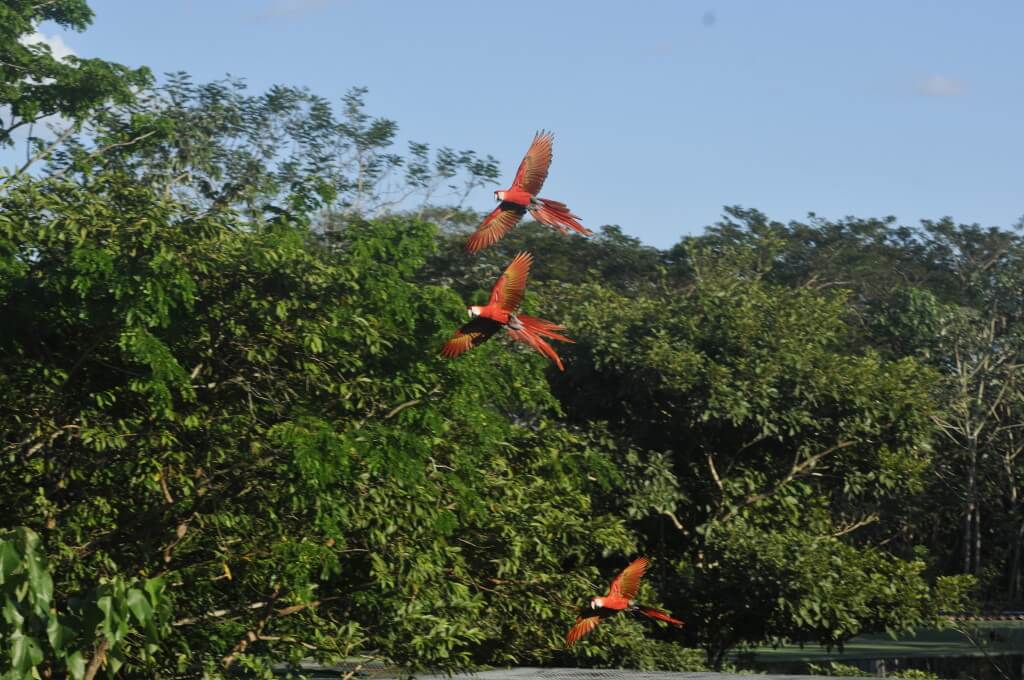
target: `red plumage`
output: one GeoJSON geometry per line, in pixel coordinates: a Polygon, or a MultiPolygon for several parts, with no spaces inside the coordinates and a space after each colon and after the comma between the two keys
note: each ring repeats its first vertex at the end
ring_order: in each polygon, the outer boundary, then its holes
{"type": "Polygon", "coordinates": [[[613,579],[605,596],[592,598],[588,608],[581,612],[566,637],[566,646],[570,647],[587,635],[603,620],[621,611],[635,612],[654,619],[660,620],[680,628],[684,625],[683,621],[676,619],[657,609],[636,603],[635,599],[639,586],[639,580],[644,574],[650,562],[647,557],[638,557],[613,579]]]}
{"type": "Polygon", "coordinates": [[[542,131],[537,133],[518,169],[512,184],[508,189],[496,191],[495,197],[500,203],[492,212],[488,214],[468,240],[465,247],[471,253],[491,245],[499,240],[516,225],[527,211],[538,221],[568,235],[570,229],[587,237],[593,233],[583,226],[579,220],[564,203],[537,196],[547,176],[552,157],[553,133],[542,131]]]}
{"type": "Polygon", "coordinates": [[[503,327],[513,340],[530,346],[551,360],[561,371],[565,368],[560,358],[544,338],[570,343],[574,341],[558,332],[565,330],[562,326],[546,320],[516,313],[523,297],[533,256],[523,251],[515,257],[494,285],[487,306],[472,306],[468,308],[473,319],[462,327],[446,342],[441,351],[443,356],[456,357],[484,342],[503,327]]]}

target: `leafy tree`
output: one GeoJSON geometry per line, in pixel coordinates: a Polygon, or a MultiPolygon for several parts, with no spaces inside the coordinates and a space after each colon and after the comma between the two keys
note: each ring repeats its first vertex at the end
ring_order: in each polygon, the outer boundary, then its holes
{"type": "Polygon", "coordinates": [[[96,115],[84,136],[70,141],[55,158],[51,170],[59,175],[87,173],[94,165],[116,166],[157,190],[172,194],[200,209],[238,208],[250,221],[263,222],[281,214],[296,216],[314,214],[321,229],[333,229],[350,217],[374,216],[406,207],[418,197],[422,203],[440,198],[439,191],[450,184],[450,192],[442,196],[459,203],[473,189],[497,177],[496,160],[468,151],[456,151],[442,146],[432,154],[428,144],[412,142],[405,157],[392,149],[399,126],[391,119],[372,117],[365,109],[366,88],[353,88],[344,96],[338,113],[329,101],[302,88],[276,85],[263,94],[248,94],[244,80],[232,78],[196,85],[187,73],[171,73],[164,83],[141,91],[136,99],[96,115]]]}
{"type": "Polygon", "coordinates": [[[56,143],[47,143],[40,139],[32,139],[36,151],[17,173],[24,172],[33,163],[48,155],[62,138],[72,134],[100,107],[109,103],[126,104],[132,100],[134,88],[145,86],[151,78],[146,68],[134,69],[99,59],[84,59],[74,56],[58,59],[45,42],[31,42],[25,39],[31,36],[40,22],[51,21],[68,29],[83,30],[91,23],[94,15],[84,0],[6,0],[0,3],[0,147],[13,145],[12,133],[22,128],[28,128],[52,116],[60,116],[65,124],[56,143]]]}
{"type": "Polygon", "coordinates": [[[116,577],[102,582],[91,592],[74,594],[66,600],[64,610],[59,612],[53,607],[54,582],[37,533],[23,527],[0,535],[0,591],[4,599],[4,615],[0,627],[2,638],[9,646],[9,656],[0,667],[4,672],[3,678],[35,678],[41,665],[46,676],[63,671],[76,680],[91,680],[104,663],[115,674],[129,654],[137,654],[149,662],[166,632],[164,585],[161,579],[149,579],[143,582],[116,577]],[[136,635],[142,638],[141,644],[132,640],[136,635]]]}
{"type": "Polygon", "coordinates": [[[966,572],[981,575],[986,598],[1013,602],[1020,598],[1022,577],[1021,450],[1019,433],[1020,391],[1016,383],[1021,351],[1020,275],[1021,241],[1018,231],[959,224],[951,220],[923,221],[919,227],[898,226],[892,218],[881,220],[846,219],[832,222],[811,215],[807,222],[777,223],[757,211],[732,207],[723,220],[701,236],[681,242],[671,253],[673,274],[690,278],[686,253],[693,242],[718,251],[739,246],[758,254],[752,264],[766,280],[790,287],[848,291],[845,317],[853,332],[846,334],[851,352],[868,345],[889,359],[912,357],[936,370],[934,453],[923,490],[895,508],[889,522],[893,532],[889,546],[908,555],[927,549],[932,573],[966,572]]]}
{"type": "Polygon", "coordinates": [[[553,384],[572,421],[605,421],[622,446],[635,449],[632,485],[627,509],[640,519],[647,549],[674,561],[676,574],[659,582],[664,601],[693,622],[689,638],[708,648],[711,664],[720,664],[725,650],[737,644],[788,638],[839,644],[862,630],[903,631],[935,620],[935,602],[954,607],[963,584],[951,581],[930,592],[922,573],[926,564],[902,559],[877,548],[887,537],[871,531],[891,504],[921,488],[929,461],[935,375],[913,360],[886,361],[873,352],[849,353],[844,294],[769,284],[758,274],[760,253],[750,248],[703,249],[694,245],[689,251],[690,284],[627,298],[598,284],[561,288],[544,301],[575,333],[578,344],[565,375],[553,384]]]}
{"type": "MultiPolygon", "coordinates": [[[[228,210],[210,213],[135,181],[134,175],[111,169],[79,179],[24,183],[2,198],[0,310],[10,322],[0,335],[0,419],[5,453],[1,513],[43,535],[60,611],[67,593],[88,591],[107,578],[160,578],[166,583],[171,630],[156,656],[156,675],[246,666],[265,675],[274,661],[333,660],[362,653],[411,667],[462,668],[484,663],[544,663],[552,659],[580,601],[602,580],[593,565],[599,555],[632,555],[636,544],[622,519],[593,502],[611,490],[619,472],[605,443],[557,424],[557,406],[543,378],[544,359],[492,342],[457,362],[442,361],[436,350],[462,317],[464,303],[449,290],[417,282],[435,240],[432,226],[406,219],[348,223],[341,240],[318,240],[305,226],[280,219],[249,229],[228,210]]],[[[641,627],[623,624],[621,645],[586,650],[586,664],[694,665],[694,658],[669,646],[640,642],[641,627]]],[[[125,666],[138,673],[146,660],[128,653],[125,666]]]]}
{"type": "Polygon", "coordinates": [[[663,280],[665,272],[665,255],[657,249],[643,244],[636,238],[625,234],[617,225],[605,225],[591,238],[567,237],[547,227],[531,221],[519,226],[495,245],[471,256],[463,250],[467,236],[479,223],[483,216],[470,212],[454,213],[446,208],[431,212],[431,217],[439,217],[447,227],[443,232],[439,252],[428,261],[427,280],[450,286],[464,295],[481,290],[481,282],[492,280],[518,252],[525,250],[544,255],[537,258],[531,272],[531,287],[546,282],[556,285],[581,283],[593,281],[601,282],[620,293],[630,295],[653,289],[663,280]]]}

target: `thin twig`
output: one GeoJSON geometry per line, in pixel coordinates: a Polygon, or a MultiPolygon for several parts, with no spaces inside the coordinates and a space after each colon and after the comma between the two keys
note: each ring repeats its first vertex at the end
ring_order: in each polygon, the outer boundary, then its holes
{"type": "MultiPolygon", "coordinates": [[[[128,141],[112,143],[96,149],[89,153],[86,159],[91,159],[113,149],[130,146],[151,136],[157,133],[155,129],[146,133],[140,135],[128,141]]],[[[55,180],[61,177],[72,167],[68,165],[56,172],[52,176],[55,180]]]]}

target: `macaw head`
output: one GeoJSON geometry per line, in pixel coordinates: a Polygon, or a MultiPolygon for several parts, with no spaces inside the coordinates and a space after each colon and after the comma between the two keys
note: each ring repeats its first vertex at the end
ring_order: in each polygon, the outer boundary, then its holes
{"type": "Polygon", "coordinates": [[[600,597],[593,597],[590,602],[590,607],[593,609],[598,609],[603,608],[604,598],[600,597]]]}
{"type": "Polygon", "coordinates": [[[500,201],[504,200],[505,193],[506,192],[502,190],[498,190],[494,192],[495,199],[496,201],[500,201]]]}
{"type": "Polygon", "coordinates": [[[480,315],[481,308],[478,306],[471,306],[467,308],[470,319],[475,318],[480,315]]]}

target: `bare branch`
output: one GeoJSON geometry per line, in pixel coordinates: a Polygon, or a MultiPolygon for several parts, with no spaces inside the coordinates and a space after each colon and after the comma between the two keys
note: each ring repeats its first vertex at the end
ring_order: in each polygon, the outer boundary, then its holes
{"type": "Polygon", "coordinates": [[[39,151],[25,162],[22,166],[11,175],[6,178],[0,186],[1,187],[7,186],[12,180],[22,175],[30,167],[38,161],[48,156],[61,144],[80,130],[81,123],[76,123],[66,129],[51,143],[39,151]]]}
{"type": "Polygon", "coordinates": [[[858,529],[878,521],[880,518],[877,513],[871,513],[852,523],[845,525],[829,535],[832,537],[838,537],[852,532],[858,529]]]}
{"type": "Polygon", "coordinates": [[[724,487],[716,467],[713,454],[709,453],[707,456],[707,462],[713,480],[720,491],[724,491],[724,487]]]}
{"type": "MultiPolygon", "coordinates": [[[[128,141],[112,143],[94,150],[85,158],[91,159],[116,148],[120,148],[133,145],[155,134],[155,130],[148,132],[140,135],[128,141]]],[[[55,179],[62,177],[70,168],[70,164],[51,175],[55,179]]]]}

